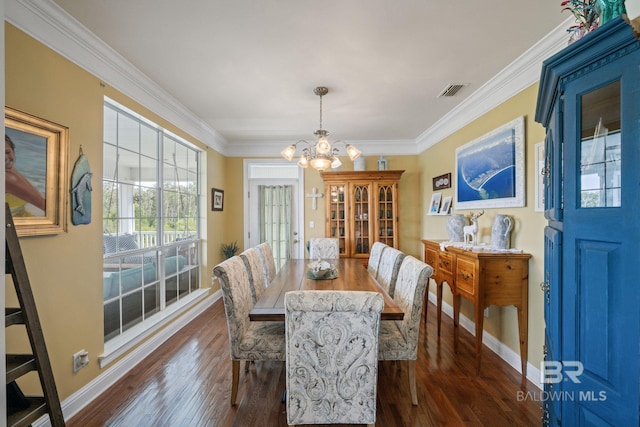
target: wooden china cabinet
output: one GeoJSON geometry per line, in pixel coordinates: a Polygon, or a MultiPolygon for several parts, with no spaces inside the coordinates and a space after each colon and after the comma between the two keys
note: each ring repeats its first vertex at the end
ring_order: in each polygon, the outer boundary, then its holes
{"type": "Polygon", "coordinates": [[[339,238],[340,245],[340,257],[360,258],[366,263],[369,257],[370,249],[374,242],[379,241],[395,248],[399,248],[399,181],[404,170],[381,171],[320,172],[325,184],[325,208],[326,236],[339,238]]]}

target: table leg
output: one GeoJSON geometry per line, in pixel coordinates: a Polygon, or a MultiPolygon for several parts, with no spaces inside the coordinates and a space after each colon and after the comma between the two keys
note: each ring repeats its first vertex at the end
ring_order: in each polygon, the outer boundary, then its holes
{"type": "Polygon", "coordinates": [[[443,288],[443,282],[439,282],[441,283],[437,283],[437,333],[438,337],[440,337],[441,327],[441,313],[443,288]]]}
{"type": "Polygon", "coordinates": [[[482,305],[477,305],[475,308],[475,338],[476,360],[476,375],[478,375],[480,370],[482,345],[483,327],[484,309],[482,305]]]}
{"type": "Polygon", "coordinates": [[[522,384],[526,383],[526,373],[528,353],[528,314],[527,305],[521,306],[517,306],[518,316],[519,333],[522,376],[522,384]]]}
{"type": "Polygon", "coordinates": [[[454,353],[457,353],[458,333],[459,315],[461,296],[457,294],[454,294],[453,299],[453,311],[454,311],[453,315],[454,329],[454,353]]]}

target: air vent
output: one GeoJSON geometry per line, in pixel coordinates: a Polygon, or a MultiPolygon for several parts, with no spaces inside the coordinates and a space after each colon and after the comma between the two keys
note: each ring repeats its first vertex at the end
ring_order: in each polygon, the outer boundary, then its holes
{"type": "Polygon", "coordinates": [[[446,86],[441,92],[438,96],[439,97],[452,97],[463,87],[468,85],[468,83],[454,83],[446,86]]]}

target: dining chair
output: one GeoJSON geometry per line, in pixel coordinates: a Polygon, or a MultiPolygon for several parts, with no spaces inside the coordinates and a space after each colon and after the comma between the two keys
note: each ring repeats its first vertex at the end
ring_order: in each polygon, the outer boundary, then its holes
{"type": "Polygon", "coordinates": [[[309,252],[311,259],[339,259],[339,238],[310,238],[309,252]]]}
{"type": "Polygon", "coordinates": [[[253,305],[247,270],[242,259],[237,255],[215,266],[213,271],[220,283],[227,321],[230,347],[230,356],[232,363],[232,386],[230,404],[235,405],[237,396],[240,367],[240,361],[276,360],[285,361],[285,345],[284,322],[270,322],[250,321],[249,313],[253,305]]]}
{"type": "Polygon", "coordinates": [[[266,286],[269,286],[274,279],[276,275],[276,268],[275,261],[272,248],[266,241],[256,246],[262,262],[263,270],[266,282],[266,286]]]}
{"type": "Polygon", "coordinates": [[[389,246],[381,242],[376,242],[372,245],[367,267],[368,271],[372,277],[377,278],[378,271],[381,257],[383,250],[389,246]]]}
{"type": "Polygon", "coordinates": [[[410,392],[413,405],[417,405],[416,373],[415,375],[421,313],[426,287],[433,270],[431,266],[411,256],[406,256],[402,262],[398,275],[394,298],[404,313],[404,320],[389,320],[381,322],[379,337],[379,360],[407,360],[410,392]]]}
{"type": "Polygon", "coordinates": [[[248,274],[252,300],[254,306],[266,288],[266,283],[261,261],[260,256],[256,248],[249,248],[239,255],[245,266],[248,274]]]}
{"type": "Polygon", "coordinates": [[[285,294],[286,364],[286,403],[287,421],[289,425],[308,424],[375,424],[378,364],[378,339],[380,316],[384,303],[382,295],[377,292],[349,291],[290,291],[285,294]]]}
{"type": "Polygon", "coordinates": [[[404,253],[392,247],[387,246],[382,252],[376,279],[380,285],[384,288],[392,298],[394,295],[396,284],[400,267],[405,257],[404,253]]]}

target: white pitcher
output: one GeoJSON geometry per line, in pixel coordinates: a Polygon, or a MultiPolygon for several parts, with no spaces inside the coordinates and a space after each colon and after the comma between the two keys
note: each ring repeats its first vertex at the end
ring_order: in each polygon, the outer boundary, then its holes
{"type": "Polygon", "coordinates": [[[510,232],[512,228],[513,224],[512,220],[509,216],[497,213],[492,227],[491,242],[491,247],[495,249],[508,249],[510,246],[510,232]]]}

